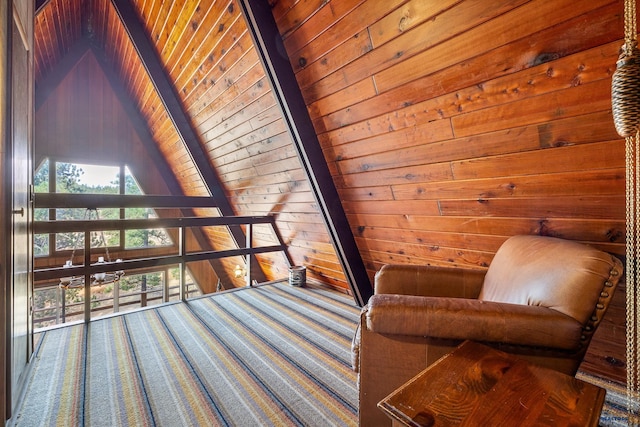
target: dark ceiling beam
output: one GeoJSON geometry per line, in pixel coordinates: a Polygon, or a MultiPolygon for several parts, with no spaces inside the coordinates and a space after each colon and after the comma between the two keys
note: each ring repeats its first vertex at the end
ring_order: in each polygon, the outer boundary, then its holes
{"type": "Polygon", "coordinates": [[[49,0],[36,0],[35,7],[35,15],[36,15],[51,1],[49,0]]]}
{"type": "Polygon", "coordinates": [[[128,95],[120,79],[113,70],[111,64],[107,61],[105,52],[100,47],[92,46],[92,51],[111,87],[139,137],[149,157],[164,179],[170,194],[175,195],[183,195],[183,191],[178,181],[169,164],[158,148],[149,129],[146,121],[135,104],[128,95]]]}
{"type": "Polygon", "coordinates": [[[209,156],[203,149],[199,141],[199,137],[193,129],[172,83],[167,75],[161,62],[153,46],[140,22],[139,18],[129,0],[111,0],[141,60],[179,135],[186,145],[203,181],[216,201],[222,214],[230,216],[235,214],[224,192],[220,181],[209,161],[209,156]]]}
{"type": "Polygon", "coordinates": [[[75,66],[91,47],[86,39],[80,38],[70,49],[64,56],[46,76],[42,81],[36,82],[35,95],[35,112],[42,106],[49,96],[58,86],[71,70],[75,66]]]}
{"type": "Polygon", "coordinates": [[[240,4],[255,46],[272,87],[273,93],[278,102],[293,140],[303,167],[311,184],[312,191],[317,202],[356,302],[360,306],[365,305],[372,293],[372,287],[363,261],[357,246],[314,128],[291,66],[279,32],[272,14],[270,3],[264,0],[241,0],[240,4]]]}
{"type": "MultiPolygon", "coordinates": [[[[92,51],[119,102],[129,118],[149,157],[162,176],[170,194],[183,196],[184,194],[179,182],[166,159],[160,151],[149,129],[146,121],[135,104],[128,95],[120,80],[112,70],[111,66],[105,57],[105,52],[99,47],[92,45],[92,51]]],[[[232,279],[228,275],[225,268],[218,261],[210,260],[211,266],[223,283],[232,283],[232,279]]],[[[210,249],[211,245],[208,239],[200,229],[194,228],[192,232],[195,239],[202,248],[210,249]]],[[[195,215],[193,209],[182,209],[182,214],[187,217],[195,215]]],[[[261,282],[267,279],[259,276],[255,278],[261,282]]],[[[261,269],[253,269],[257,273],[262,273],[261,269]]],[[[199,206],[195,204],[190,207],[199,206]]]]}
{"type": "MultiPolygon", "coordinates": [[[[171,81],[166,73],[153,45],[141,23],[136,11],[129,0],[111,0],[113,5],[141,60],[178,133],[189,151],[191,158],[211,196],[215,199],[219,210],[223,216],[234,216],[235,212],[227,198],[222,185],[213,167],[209,161],[209,155],[203,150],[198,136],[192,127],[189,118],[182,108],[182,104],[171,81]]],[[[246,239],[242,230],[238,227],[228,227],[238,247],[244,244],[246,239]]],[[[251,269],[255,271],[263,271],[260,269],[251,269]]]]}

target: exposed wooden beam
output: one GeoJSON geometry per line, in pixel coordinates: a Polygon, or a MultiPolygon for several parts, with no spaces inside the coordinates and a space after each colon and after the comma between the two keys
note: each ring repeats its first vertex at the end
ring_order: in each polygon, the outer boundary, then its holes
{"type": "MultiPolygon", "coordinates": [[[[166,73],[152,43],[146,33],[134,8],[129,0],[111,0],[113,5],[139,56],[162,102],[180,137],[184,143],[198,172],[210,194],[215,200],[220,213],[224,216],[234,216],[235,212],[225,194],[223,186],[209,160],[209,156],[203,149],[198,136],[193,128],[170,79],[166,73]]],[[[229,227],[230,232],[237,246],[241,246],[246,239],[243,231],[238,227],[229,227]]],[[[258,281],[265,279],[261,268],[253,268],[258,281]]]]}
{"type": "Polygon", "coordinates": [[[36,0],[35,5],[35,15],[36,15],[51,1],[49,0],[36,0]]]}
{"type": "Polygon", "coordinates": [[[149,39],[130,0],[112,0],[113,5],[121,20],[162,102],[178,133],[188,149],[192,159],[197,168],[200,175],[211,194],[215,198],[222,215],[235,215],[232,207],[228,200],[218,177],[210,163],[208,154],[203,150],[198,136],[192,127],[188,117],[182,107],[181,102],[170,79],[167,75],[153,45],[149,39]]]}
{"type": "Polygon", "coordinates": [[[282,54],[285,50],[268,1],[263,0],[241,0],[240,4],[255,46],[272,87],[273,93],[280,107],[307,176],[341,264],[357,304],[364,305],[372,294],[372,288],[367,272],[356,243],[309,115],[304,101],[288,58],[282,54]]]}
{"type": "Polygon", "coordinates": [[[35,93],[35,111],[38,111],[45,102],[49,96],[58,86],[71,70],[90,49],[91,47],[86,39],[82,38],[77,41],[65,55],[46,76],[41,82],[37,82],[35,93]]]}
{"type": "MultiPolygon", "coordinates": [[[[162,176],[171,194],[177,196],[183,196],[183,191],[175,175],[166,159],[162,154],[156,144],[145,120],[136,106],[127,94],[120,80],[112,70],[111,66],[105,58],[104,50],[96,46],[92,46],[93,53],[102,69],[105,76],[109,82],[113,91],[134,127],[148,155],[162,176]]],[[[225,283],[232,283],[232,279],[226,271],[224,266],[212,259],[211,266],[221,280],[225,283]]],[[[181,208],[184,216],[193,216],[193,207],[200,207],[207,203],[201,199],[193,198],[190,205],[172,206],[181,208]]],[[[210,242],[201,230],[194,228],[192,232],[194,237],[202,248],[211,249],[210,242]]],[[[266,277],[260,269],[254,269],[257,281],[266,281],[266,277]]],[[[209,200],[208,207],[218,206],[215,199],[209,200]]],[[[167,202],[170,203],[177,203],[177,201],[167,202]]],[[[159,203],[158,199],[153,203],[159,203]]],[[[83,207],[89,206],[86,203],[83,207]]]]}

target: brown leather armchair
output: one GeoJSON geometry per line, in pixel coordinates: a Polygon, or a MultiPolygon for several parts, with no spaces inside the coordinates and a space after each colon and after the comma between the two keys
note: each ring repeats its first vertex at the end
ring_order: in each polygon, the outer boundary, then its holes
{"type": "Polygon", "coordinates": [[[376,274],[374,294],[361,312],[360,323],[353,341],[352,353],[354,369],[358,372],[359,420],[361,426],[391,425],[390,421],[376,406],[379,401],[465,340],[474,340],[510,353],[517,354],[527,360],[575,376],[593,334],[602,319],[622,273],[622,263],[611,255],[582,244],[550,237],[532,236],[513,236],[500,247],[487,271],[458,269],[428,266],[386,265],[376,274]]]}

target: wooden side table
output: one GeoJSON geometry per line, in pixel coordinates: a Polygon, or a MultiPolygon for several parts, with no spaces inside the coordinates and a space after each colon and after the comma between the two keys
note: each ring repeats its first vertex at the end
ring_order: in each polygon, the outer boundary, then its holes
{"type": "Polygon", "coordinates": [[[606,391],[594,385],[552,370],[534,365],[517,357],[474,342],[466,341],[452,353],[442,358],[377,404],[393,420],[393,426],[427,426],[431,427],[458,426],[584,426],[598,426],[606,391]]]}

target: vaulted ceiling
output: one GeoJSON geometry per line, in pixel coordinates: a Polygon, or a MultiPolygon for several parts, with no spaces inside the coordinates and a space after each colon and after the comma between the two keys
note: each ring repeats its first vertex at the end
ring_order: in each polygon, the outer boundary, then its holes
{"type": "MultiPolygon", "coordinates": [[[[346,290],[348,285],[309,183],[270,87],[241,11],[236,2],[161,2],[93,0],[52,0],[38,3],[35,25],[35,53],[36,109],[46,104],[50,96],[88,54],[94,57],[116,88],[124,92],[140,115],[152,147],[147,143],[148,151],[157,150],[165,167],[160,169],[172,194],[215,197],[221,215],[277,215],[279,230],[289,245],[292,258],[296,263],[308,265],[309,277],[346,290]]],[[[266,280],[286,277],[288,273],[286,260],[278,254],[258,256],[266,280]]],[[[210,245],[217,249],[234,248],[234,238],[225,231],[209,230],[210,245]]],[[[268,243],[274,238],[270,233],[257,231],[253,236],[259,242],[268,243]]],[[[223,266],[229,273],[239,261],[230,259],[223,266]]]]}

